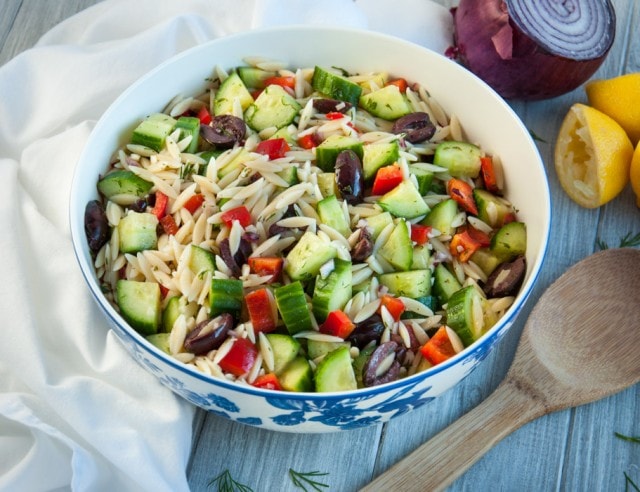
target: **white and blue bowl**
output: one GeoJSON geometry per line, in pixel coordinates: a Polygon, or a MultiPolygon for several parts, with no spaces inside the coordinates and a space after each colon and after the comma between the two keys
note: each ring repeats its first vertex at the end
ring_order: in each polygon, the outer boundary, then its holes
{"type": "Polygon", "coordinates": [[[291,432],[325,432],[362,427],[387,421],[432,400],[467,376],[500,340],[513,323],[533,287],[541,268],[550,232],[550,194],[544,166],[528,131],[504,100],[479,79],[452,61],[425,48],[395,38],[366,31],[333,28],[296,26],[255,31],[219,39],[193,48],[162,64],[131,86],[113,103],[96,124],[76,167],[70,200],[70,225],[75,253],[89,289],[115,333],[136,360],[170,389],[199,407],[238,422],[268,429],[291,432]],[[100,291],[84,231],[84,212],[87,201],[97,198],[96,184],[99,175],[104,172],[115,149],[122,144],[125,133],[143,116],[161,110],[175,95],[199,93],[215,64],[225,67],[238,66],[246,56],[261,56],[287,62],[292,66],[336,65],[354,71],[386,71],[423,84],[448,113],[458,117],[468,138],[480,144],[487,152],[500,156],[505,168],[505,190],[527,226],[527,274],[520,293],[504,317],[481,339],[454,357],[429,370],[401,380],[375,387],[348,392],[322,394],[277,392],[244,386],[208,376],[172,358],[153,346],[128,325],[100,291]]]}

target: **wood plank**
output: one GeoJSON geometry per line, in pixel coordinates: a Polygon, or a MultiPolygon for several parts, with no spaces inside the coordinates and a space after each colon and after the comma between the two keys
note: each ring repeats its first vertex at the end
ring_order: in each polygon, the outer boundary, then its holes
{"type": "Polygon", "coordinates": [[[195,448],[189,472],[189,483],[192,490],[210,490],[210,482],[228,469],[233,478],[257,491],[277,491],[282,492],[299,490],[288,477],[290,468],[298,472],[317,471],[328,474],[318,480],[330,486],[329,490],[350,491],[366,484],[369,479],[369,472],[373,467],[381,426],[374,426],[369,428],[325,434],[293,434],[269,431],[233,423],[209,413],[195,448]]]}
{"type": "Polygon", "coordinates": [[[2,49],[0,53],[0,64],[3,64],[21,52],[33,46],[43,34],[68,17],[99,2],[101,0],[69,0],[59,1],[37,0],[23,0],[19,2],[10,2],[4,1],[0,7],[0,32],[7,33],[6,38],[0,38],[2,49]],[[10,22],[11,28],[5,31],[5,22],[10,22]]]}

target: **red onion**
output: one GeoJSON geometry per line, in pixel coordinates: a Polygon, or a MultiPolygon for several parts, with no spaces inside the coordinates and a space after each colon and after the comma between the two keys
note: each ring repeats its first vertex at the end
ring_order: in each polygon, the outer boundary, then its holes
{"type": "Polygon", "coordinates": [[[456,42],[455,52],[459,61],[491,86],[505,98],[534,100],[554,97],[570,91],[584,83],[602,64],[613,43],[615,35],[615,12],[610,0],[460,0],[458,7],[453,10],[456,42]]]}

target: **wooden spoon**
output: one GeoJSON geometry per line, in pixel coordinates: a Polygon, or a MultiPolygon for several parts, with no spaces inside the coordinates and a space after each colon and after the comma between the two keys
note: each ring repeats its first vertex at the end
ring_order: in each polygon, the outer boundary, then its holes
{"type": "Polygon", "coordinates": [[[389,469],[362,490],[434,491],[443,489],[461,475],[496,443],[524,424],[548,413],[591,402],[620,391],[640,381],[640,250],[626,249],[607,250],[592,255],[574,265],[547,289],[534,307],[526,324],[512,364],[504,380],[486,400],[389,469]]]}

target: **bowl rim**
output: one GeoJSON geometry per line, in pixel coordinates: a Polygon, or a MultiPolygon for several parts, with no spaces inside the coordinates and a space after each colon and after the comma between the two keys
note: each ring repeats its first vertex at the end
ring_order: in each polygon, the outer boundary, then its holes
{"type": "Polygon", "coordinates": [[[479,77],[447,57],[428,48],[392,35],[360,28],[305,25],[289,25],[260,28],[216,38],[193,46],[171,56],[139,77],[117,96],[100,116],[87,139],[75,166],[70,190],[69,209],[70,232],[75,256],[86,283],[94,299],[105,314],[141,349],[180,372],[204,382],[230,390],[262,397],[276,397],[298,400],[340,400],[370,396],[410,385],[440,373],[466,360],[473,361],[479,355],[486,356],[517,316],[526,303],[541,272],[547,253],[551,228],[551,194],[543,160],[531,135],[520,118],[501,96],[479,77]],[[479,85],[481,90],[506,112],[519,128],[533,153],[540,172],[544,175],[544,196],[539,197],[543,212],[540,217],[544,225],[541,246],[534,263],[530,267],[530,274],[521,288],[513,303],[499,321],[479,339],[448,360],[418,373],[381,385],[353,390],[321,393],[313,392],[286,392],[260,388],[212,376],[186,364],[157,348],[131,327],[120,315],[102,293],[95,277],[95,270],[91,262],[86,262],[81,253],[84,247],[84,230],[73,215],[79,206],[83,211],[86,203],[79,203],[77,190],[79,186],[78,168],[90,153],[91,143],[106,123],[110,116],[135,89],[171,65],[184,58],[192,57],[200,51],[206,51],[219,44],[232,43],[258,35],[274,35],[285,32],[308,32],[312,30],[329,34],[338,33],[345,35],[371,37],[400,46],[404,45],[431,57],[436,57],[479,85]]]}

